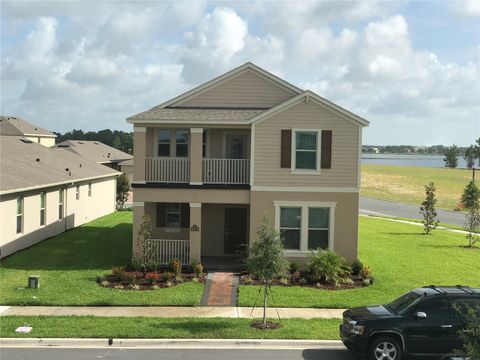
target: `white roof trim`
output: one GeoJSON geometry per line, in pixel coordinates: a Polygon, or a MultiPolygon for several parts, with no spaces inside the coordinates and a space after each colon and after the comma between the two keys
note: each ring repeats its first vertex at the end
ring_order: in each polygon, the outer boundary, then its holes
{"type": "Polygon", "coordinates": [[[357,125],[364,126],[368,126],[370,122],[359,116],[354,114],[347,110],[335,104],[312,92],[308,90],[272,108],[249,119],[249,123],[258,123],[264,120],[297,104],[306,98],[315,102],[319,105],[325,107],[357,125]]]}
{"type": "Polygon", "coordinates": [[[52,187],[66,184],[70,184],[82,182],[90,180],[106,178],[113,177],[111,178],[117,177],[122,173],[117,171],[116,171],[105,175],[94,176],[78,179],[74,179],[66,181],[61,181],[61,182],[45,184],[37,185],[29,187],[0,191],[0,195],[4,195],[33,190],[52,187]]]}
{"type": "MultiPolygon", "coordinates": [[[[303,90],[293,85],[265,70],[250,62],[248,62],[215,78],[186,92],[155,107],[162,108],[166,107],[192,96],[212,88],[237,75],[245,70],[249,69],[259,73],[276,84],[281,85],[294,93],[299,93],[303,92],[303,90]]],[[[129,123],[130,121],[128,120],[137,115],[134,115],[126,119],[129,123]]]]}

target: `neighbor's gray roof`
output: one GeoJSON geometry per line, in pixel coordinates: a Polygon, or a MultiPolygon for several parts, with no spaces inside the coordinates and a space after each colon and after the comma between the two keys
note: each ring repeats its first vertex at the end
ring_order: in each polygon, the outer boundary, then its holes
{"type": "Polygon", "coordinates": [[[133,156],[103,143],[98,141],[70,140],[65,141],[55,145],[56,148],[65,149],[82,156],[90,160],[94,161],[98,163],[106,163],[117,162],[119,161],[133,159],[133,156]]]}
{"type": "Polygon", "coordinates": [[[7,116],[0,116],[0,135],[19,136],[35,136],[52,137],[56,137],[55,134],[41,127],[34,125],[19,117],[7,116]]]}
{"type": "Polygon", "coordinates": [[[92,179],[119,175],[120,173],[108,167],[101,165],[68,151],[61,150],[51,147],[50,148],[30,141],[24,142],[25,138],[14,136],[0,136],[0,194],[13,193],[28,189],[43,188],[50,186],[58,185],[75,181],[92,179]]]}
{"type": "Polygon", "coordinates": [[[216,121],[220,122],[225,121],[245,121],[268,109],[222,109],[200,108],[161,108],[159,105],[151,109],[132,116],[127,119],[134,120],[169,120],[174,121],[178,120],[195,122],[216,121]]]}

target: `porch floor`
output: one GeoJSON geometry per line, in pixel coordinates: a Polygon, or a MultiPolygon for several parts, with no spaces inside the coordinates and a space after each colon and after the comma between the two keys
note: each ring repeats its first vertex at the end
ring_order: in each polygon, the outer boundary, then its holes
{"type": "Polygon", "coordinates": [[[201,260],[205,270],[210,271],[214,270],[227,271],[234,271],[238,272],[245,269],[245,265],[243,259],[237,256],[204,256],[201,260]]]}

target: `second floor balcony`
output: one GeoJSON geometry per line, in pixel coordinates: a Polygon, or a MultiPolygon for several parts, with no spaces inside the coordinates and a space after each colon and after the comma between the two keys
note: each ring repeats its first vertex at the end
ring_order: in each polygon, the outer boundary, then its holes
{"type": "MultiPolygon", "coordinates": [[[[250,159],[229,159],[203,158],[201,166],[202,170],[202,183],[209,184],[248,184],[250,176],[250,159]]],[[[189,158],[175,157],[147,157],[145,165],[146,174],[146,182],[175,183],[191,183],[190,170],[191,166],[189,158]]]]}

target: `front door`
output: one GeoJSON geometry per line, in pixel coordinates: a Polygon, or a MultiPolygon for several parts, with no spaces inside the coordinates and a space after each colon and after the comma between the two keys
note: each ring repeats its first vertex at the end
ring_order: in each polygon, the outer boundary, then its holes
{"type": "Polygon", "coordinates": [[[246,244],[247,212],[247,208],[225,208],[224,242],[224,255],[238,254],[246,244]]]}
{"type": "Polygon", "coordinates": [[[247,140],[247,135],[227,135],[226,140],[226,157],[230,159],[243,159],[247,158],[246,148],[247,140]]]}

